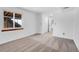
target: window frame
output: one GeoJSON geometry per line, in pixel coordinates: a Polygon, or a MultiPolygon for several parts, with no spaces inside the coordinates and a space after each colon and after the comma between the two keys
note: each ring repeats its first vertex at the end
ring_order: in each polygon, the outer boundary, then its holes
{"type": "MultiPolygon", "coordinates": [[[[3,27],[2,32],[7,31],[12,31],[19,30],[23,30],[22,25],[20,26],[22,27],[17,27],[15,26],[15,22],[13,20],[13,27],[9,28],[10,27],[5,28],[4,25],[5,27],[4,21],[5,23],[4,18],[5,17],[6,17],[4,14],[4,12],[9,12],[13,13],[13,18],[15,21],[15,14],[20,14],[21,15],[21,19],[19,20],[22,20],[22,14],[21,13],[8,11],[7,10],[5,11],[4,9],[3,14],[3,27]]],[[[7,22],[7,24],[8,24],[8,23],[7,22]]]]}

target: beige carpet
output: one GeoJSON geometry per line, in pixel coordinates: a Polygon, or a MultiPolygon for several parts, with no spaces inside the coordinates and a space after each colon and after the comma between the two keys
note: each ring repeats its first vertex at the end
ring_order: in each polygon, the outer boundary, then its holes
{"type": "Polygon", "coordinates": [[[77,52],[78,51],[76,46],[73,40],[61,38],[55,37],[53,37],[51,33],[44,33],[46,34],[38,35],[39,34],[35,35],[31,35],[33,36],[26,37],[16,40],[10,42],[0,45],[0,52],[77,52]]]}

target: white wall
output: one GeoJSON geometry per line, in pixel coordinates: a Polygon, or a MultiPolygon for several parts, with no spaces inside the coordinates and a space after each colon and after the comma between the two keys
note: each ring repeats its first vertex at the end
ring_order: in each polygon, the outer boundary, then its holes
{"type": "Polygon", "coordinates": [[[44,14],[41,15],[42,19],[42,22],[41,33],[45,33],[48,32],[48,16],[44,14]]]}
{"type": "Polygon", "coordinates": [[[74,12],[71,10],[67,10],[69,11],[64,11],[57,13],[54,14],[54,22],[53,31],[53,35],[56,36],[66,38],[73,39],[73,24],[74,16],[74,12]],[[62,34],[65,33],[64,35],[62,34]]]}
{"type": "Polygon", "coordinates": [[[73,38],[78,49],[79,51],[79,8],[76,8],[75,11],[75,16],[74,14],[75,20],[74,18],[74,23],[73,26],[74,24],[73,29],[74,34],[73,38]]]}
{"type": "Polygon", "coordinates": [[[37,33],[38,30],[37,27],[39,23],[37,20],[38,20],[37,15],[39,14],[31,12],[26,10],[24,10],[20,8],[0,8],[0,44],[10,41],[21,38],[26,36],[31,35],[35,33],[37,33]],[[6,11],[10,11],[20,13],[22,14],[23,28],[25,29],[21,30],[15,31],[1,32],[1,31],[3,28],[3,13],[4,9],[6,11]],[[38,22],[38,23],[37,24],[37,22],[38,22]]]}
{"type": "Polygon", "coordinates": [[[42,25],[42,18],[41,13],[37,15],[36,24],[37,22],[36,28],[37,26],[37,32],[40,33],[41,33],[42,25]]]}

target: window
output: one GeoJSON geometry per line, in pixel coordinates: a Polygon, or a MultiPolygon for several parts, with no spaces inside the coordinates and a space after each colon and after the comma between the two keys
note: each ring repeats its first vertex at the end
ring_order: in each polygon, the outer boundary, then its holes
{"type": "Polygon", "coordinates": [[[4,16],[3,14],[4,18],[3,16],[4,22],[4,29],[1,31],[9,31],[16,30],[23,29],[22,26],[22,15],[18,13],[8,12],[9,11],[4,11],[4,16]]]}
{"type": "Polygon", "coordinates": [[[13,17],[13,13],[11,12],[4,11],[4,28],[13,28],[13,20],[12,22],[13,17]]]}
{"type": "Polygon", "coordinates": [[[15,27],[21,27],[22,25],[21,14],[15,13],[15,27]]]}

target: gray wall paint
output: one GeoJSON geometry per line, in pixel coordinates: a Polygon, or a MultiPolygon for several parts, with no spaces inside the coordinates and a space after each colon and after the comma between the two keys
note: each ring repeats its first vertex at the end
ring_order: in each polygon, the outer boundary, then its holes
{"type": "MultiPolygon", "coordinates": [[[[26,11],[20,8],[0,8],[0,44],[10,41],[21,38],[26,36],[31,35],[38,32],[39,30],[37,28],[38,24],[39,24],[37,16],[40,15],[32,12],[30,12],[26,10],[26,11]],[[21,30],[15,31],[1,32],[1,31],[3,28],[3,12],[4,10],[14,12],[21,13],[22,14],[23,28],[25,29],[21,30]]],[[[39,20],[40,20],[40,19],[39,18],[39,20]]]]}

